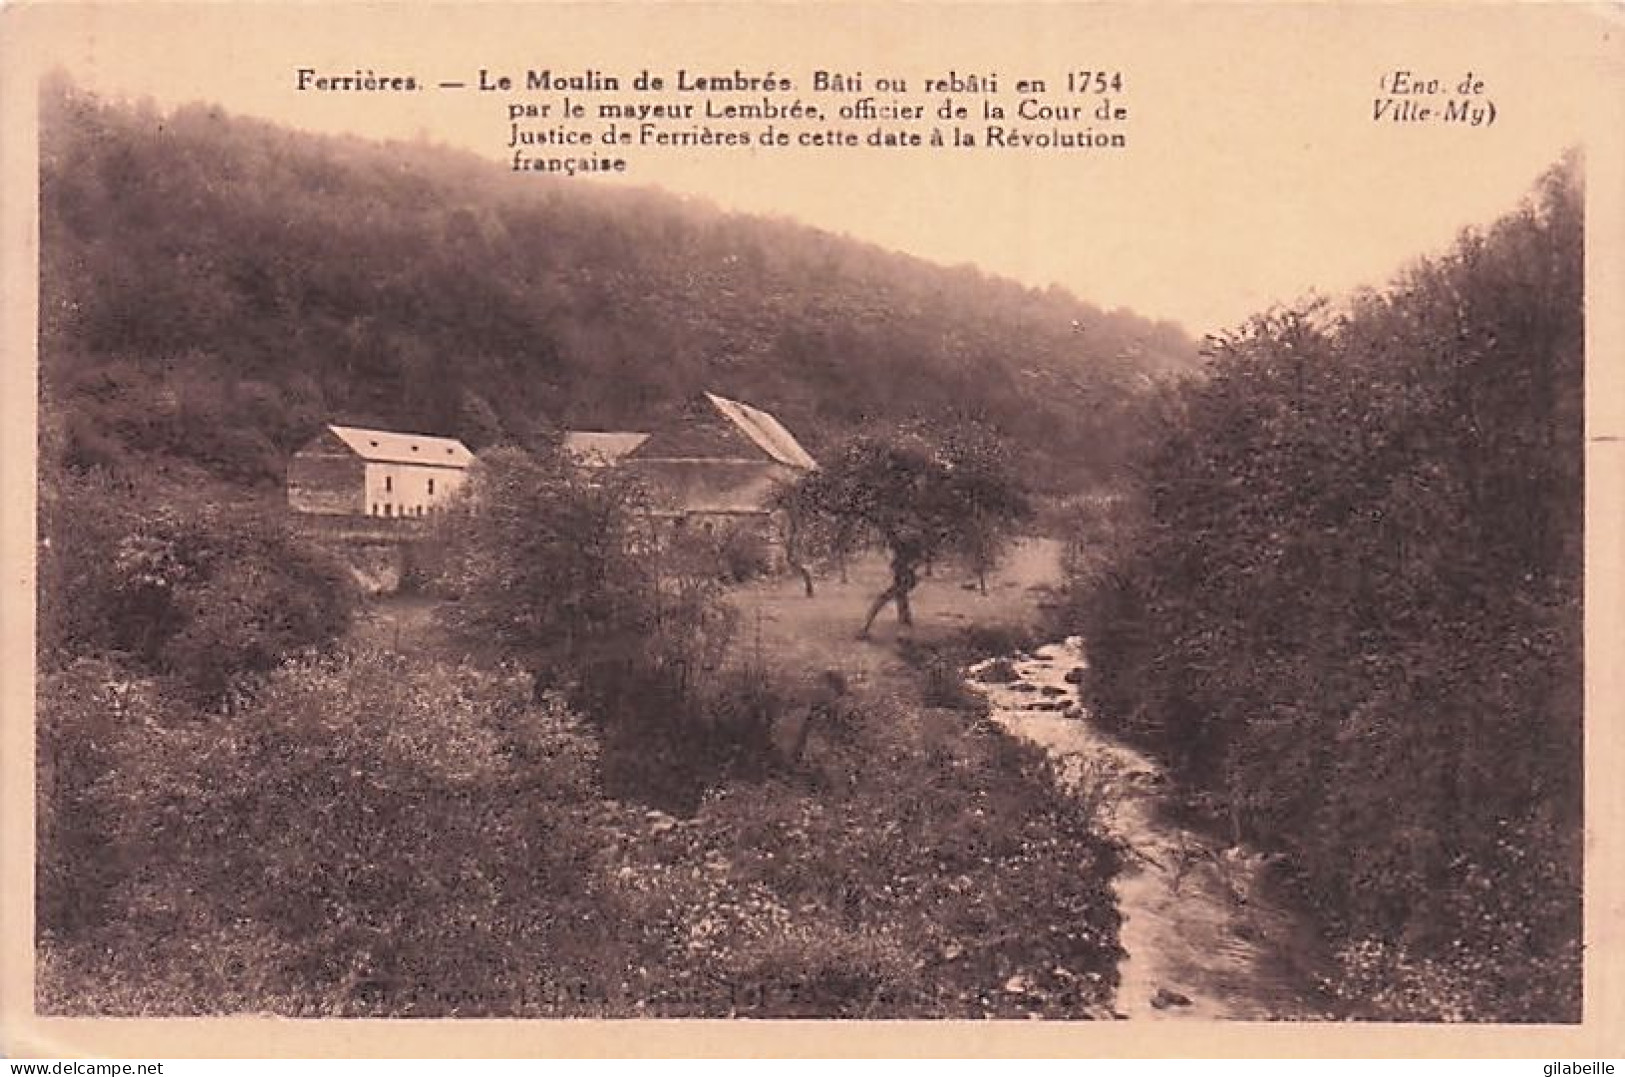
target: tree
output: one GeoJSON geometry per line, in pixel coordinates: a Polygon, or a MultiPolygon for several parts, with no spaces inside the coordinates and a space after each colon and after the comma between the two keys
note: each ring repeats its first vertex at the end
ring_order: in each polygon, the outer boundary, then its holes
{"type": "Polygon", "coordinates": [[[562,452],[531,454],[519,448],[501,447],[482,453],[455,505],[443,516],[445,561],[440,583],[451,597],[441,616],[468,641],[530,672],[538,699],[557,689],[599,731],[602,779],[610,793],[681,811],[692,810],[715,775],[746,755],[771,746],[741,740],[738,729],[716,720],[708,699],[737,624],[737,612],[723,600],[714,562],[662,535],[659,521],[642,512],[644,493],[620,471],[604,468],[585,474],[568,463],[562,452]]]}
{"type": "Polygon", "coordinates": [[[914,428],[881,435],[859,436],[837,452],[828,466],[804,478],[788,499],[832,534],[864,536],[881,545],[890,556],[891,584],[871,603],[860,636],[866,637],[878,614],[889,604],[895,604],[900,625],[913,625],[910,598],[919,581],[921,568],[941,555],[959,553],[991,559],[1015,526],[1030,516],[1031,508],[1024,487],[992,433],[982,429],[937,440],[914,428]]]}
{"type": "Polygon", "coordinates": [[[525,666],[542,686],[578,679],[593,669],[632,653],[654,630],[654,578],[646,560],[636,557],[632,493],[610,475],[589,483],[576,476],[560,455],[534,456],[517,448],[497,448],[482,455],[472,468],[469,481],[439,523],[447,549],[442,583],[457,600],[447,607],[446,618],[465,635],[493,642],[504,654],[525,666]]]}
{"type": "Polygon", "coordinates": [[[806,481],[777,488],[769,500],[779,528],[787,565],[802,578],[805,596],[811,597],[816,593],[812,565],[813,560],[832,558],[839,564],[842,582],[845,582],[846,561],[857,547],[860,538],[854,518],[826,510],[820,502],[833,489],[825,484],[806,481]]]}
{"type": "Polygon", "coordinates": [[[1014,535],[1010,523],[1028,518],[1032,512],[1023,491],[1011,482],[1017,466],[1009,445],[985,425],[970,422],[957,425],[943,440],[944,455],[951,468],[956,496],[964,511],[954,548],[976,575],[980,592],[986,594],[986,575],[996,565],[1014,535]]]}
{"type": "Polygon", "coordinates": [[[466,637],[486,642],[533,674],[539,688],[570,686],[580,704],[606,718],[640,692],[669,691],[686,702],[696,686],[698,673],[715,666],[733,631],[733,612],[720,601],[721,585],[714,572],[658,537],[641,508],[644,492],[611,468],[586,478],[559,453],[534,453],[503,446],[480,456],[463,491],[440,522],[445,550],[441,584],[454,598],[444,617],[466,637]]]}

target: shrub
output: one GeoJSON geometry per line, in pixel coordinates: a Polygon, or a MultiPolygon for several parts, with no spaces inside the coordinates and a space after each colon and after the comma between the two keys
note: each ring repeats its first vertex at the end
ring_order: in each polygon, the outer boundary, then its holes
{"type": "Polygon", "coordinates": [[[621,853],[628,860],[613,872],[632,921],[642,926],[640,995],[701,1000],[698,1005],[661,1009],[668,1015],[951,1017],[1089,1014],[1109,997],[1117,956],[1115,907],[1109,888],[1116,853],[1099,838],[1089,807],[1059,789],[1041,751],[997,733],[970,731],[961,719],[860,698],[852,704],[865,710],[847,738],[823,743],[801,771],[710,791],[693,818],[621,853]],[[1019,976],[1021,991],[1001,990],[1019,976]]]}
{"type": "Polygon", "coordinates": [[[1013,663],[1010,659],[1001,657],[993,660],[981,671],[980,678],[984,683],[997,684],[1009,684],[1018,680],[1020,676],[1013,663]]]}
{"type": "Polygon", "coordinates": [[[1006,624],[973,624],[964,628],[954,640],[954,646],[969,661],[992,657],[1004,657],[1030,650],[1046,640],[1030,626],[1006,624]]]}
{"type": "Polygon", "coordinates": [[[912,639],[899,640],[899,655],[917,671],[922,702],[927,706],[985,716],[989,706],[984,696],[967,683],[964,660],[968,652],[963,644],[938,645],[922,643],[912,639]]]}
{"type": "Polygon", "coordinates": [[[602,731],[604,781],[611,792],[675,810],[691,810],[705,786],[759,751],[760,735],[738,721],[713,721],[707,713],[717,694],[710,689],[737,626],[737,612],[726,603],[711,563],[679,555],[693,550],[654,547],[635,513],[639,493],[611,478],[585,482],[560,459],[501,449],[485,455],[473,471],[470,496],[452,513],[444,583],[457,597],[446,618],[462,633],[486,641],[534,675],[539,685],[559,687],[602,731]]]}
{"type": "Polygon", "coordinates": [[[124,491],[101,471],[84,476],[66,476],[57,481],[42,481],[39,489],[37,555],[38,577],[37,650],[41,669],[59,669],[79,657],[105,649],[110,641],[110,621],[117,584],[112,555],[126,526],[110,503],[123,498],[124,491]]]}
{"type": "Polygon", "coordinates": [[[964,671],[959,665],[943,655],[935,654],[925,660],[922,670],[922,702],[928,706],[981,715],[988,713],[988,705],[984,696],[966,684],[964,671]]]}
{"type": "Polygon", "coordinates": [[[726,583],[739,584],[765,576],[771,571],[773,559],[770,547],[758,528],[750,525],[732,524],[719,527],[703,537],[707,558],[713,566],[712,570],[716,578],[726,583]]]}
{"type": "Polygon", "coordinates": [[[278,513],[185,498],[157,498],[100,476],[68,476],[42,486],[40,604],[42,665],[49,670],[84,655],[115,653],[126,656],[142,671],[172,676],[189,698],[213,704],[302,649],[331,645],[347,628],[357,596],[342,565],[293,536],[278,513]]]}
{"type": "MultiPolygon", "coordinates": [[[[407,666],[397,657],[369,652],[286,666],[271,676],[256,700],[239,712],[202,724],[158,706],[144,691],[102,682],[99,668],[81,667],[53,677],[41,704],[52,775],[42,810],[40,921],[69,961],[62,975],[98,978],[108,1000],[136,1000],[149,1012],[211,1012],[231,1006],[232,994],[210,994],[222,981],[205,963],[237,964],[284,987],[270,996],[287,1012],[420,1014],[514,1012],[527,982],[578,974],[614,913],[599,902],[591,824],[597,797],[593,740],[556,700],[533,701],[529,677],[459,668],[407,666]],[[190,941],[204,939],[223,949],[205,954],[190,941]],[[92,898],[101,915],[83,915],[92,898]]],[[[71,997],[61,982],[46,992],[71,997]]]]}

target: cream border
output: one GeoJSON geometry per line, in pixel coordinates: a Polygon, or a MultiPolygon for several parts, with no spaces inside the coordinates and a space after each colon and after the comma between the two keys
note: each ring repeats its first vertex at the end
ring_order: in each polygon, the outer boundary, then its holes
{"type": "MultiPolygon", "coordinates": [[[[1620,699],[1625,696],[1625,667],[1618,662],[1625,536],[1625,376],[1617,360],[1625,343],[1625,118],[1625,23],[1619,8],[1565,3],[1557,17],[1591,21],[1596,52],[1593,67],[1576,67],[1572,77],[1590,82],[1595,111],[1588,121],[1588,358],[1587,809],[1588,815],[1586,1020],[1580,1027],[1476,1027],[1206,1024],[1145,1026],[1005,1023],[648,1022],[644,1023],[468,1021],[102,1020],[39,1019],[31,1013],[32,693],[32,526],[35,387],[32,356],[37,310],[35,89],[57,43],[87,26],[102,9],[86,4],[14,4],[0,13],[0,210],[0,294],[3,298],[3,364],[0,374],[6,421],[0,427],[0,646],[0,795],[4,864],[0,898],[0,1051],[9,1056],[214,1057],[598,1056],[1207,1057],[1618,1057],[1625,1053],[1624,872],[1619,835],[1625,816],[1620,699]]],[[[1485,7],[1482,17],[1488,33],[1511,7],[1485,7]]],[[[1317,9],[1333,19],[1343,9],[1327,3],[1317,9]]],[[[751,19],[772,19],[772,9],[756,8],[751,19]]]]}

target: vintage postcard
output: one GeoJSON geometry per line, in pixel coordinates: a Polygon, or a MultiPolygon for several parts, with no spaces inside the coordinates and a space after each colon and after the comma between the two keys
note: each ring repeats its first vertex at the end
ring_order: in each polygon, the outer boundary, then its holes
{"type": "Polygon", "coordinates": [[[5,322],[3,1050],[11,1056],[532,1055],[1619,1056],[1625,1019],[1621,961],[1619,577],[1625,21],[1605,4],[927,3],[17,3],[0,12],[5,322]]]}

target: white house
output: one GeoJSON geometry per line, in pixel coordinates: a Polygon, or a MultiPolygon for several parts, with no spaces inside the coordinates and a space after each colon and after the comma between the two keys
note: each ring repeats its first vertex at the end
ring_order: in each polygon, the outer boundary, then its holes
{"type": "Polygon", "coordinates": [[[336,425],[330,425],[290,459],[287,487],[290,507],[299,512],[325,516],[423,517],[442,504],[464,483],[474,454],[457,439],[427,435],[336,425]]]}

